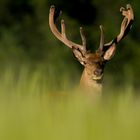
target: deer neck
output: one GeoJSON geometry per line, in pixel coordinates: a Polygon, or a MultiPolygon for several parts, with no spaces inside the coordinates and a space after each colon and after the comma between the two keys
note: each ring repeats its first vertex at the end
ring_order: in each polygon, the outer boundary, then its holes
{"type": "Polygon", "coordinates": [[[85,89],[83,90],[87,92],[85,93],[94,94],[100,94],[101,96],[102,90],[102,78],[98,80],[93,79],[91,75],[90,76],[86,70],[86,67],[83,71],[80,82],[80,88],[83,89],[85,89]]]}

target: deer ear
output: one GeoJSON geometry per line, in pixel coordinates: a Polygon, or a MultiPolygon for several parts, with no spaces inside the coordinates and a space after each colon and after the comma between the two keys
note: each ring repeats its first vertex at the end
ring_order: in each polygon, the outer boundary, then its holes
{"type": "Polygon", "coordinates": [[[114,44],[112,44],[110,48],[109,46],[109,49],[107,49],[104,55],[103,54],[103,58],[106,60],[110,60],[114,55],[116,50],[116,45],[114,44]]]}
{"type": "Polygon", "coordinates": [[[80,50],[75,48],[76,47],[72,47],[72,50],[74,55],[77,59],[82,65],[85,65],[85,57],[80,50]]]}

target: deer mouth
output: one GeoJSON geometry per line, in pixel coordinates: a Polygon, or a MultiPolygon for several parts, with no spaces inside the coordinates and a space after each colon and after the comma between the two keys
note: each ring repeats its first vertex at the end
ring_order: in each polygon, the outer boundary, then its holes
{"type": "Polygon", "coordinates": [[[95,75],[91,78],[94,80],[102,80],[103,76],[103,72],[102,74],[97,76],[95,75]]]}

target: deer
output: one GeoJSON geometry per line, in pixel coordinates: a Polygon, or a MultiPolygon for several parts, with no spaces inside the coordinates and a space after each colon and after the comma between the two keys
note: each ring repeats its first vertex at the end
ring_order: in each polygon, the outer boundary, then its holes
{"type": "Polygon", "coordinates": [[[50,6],[49,19],[49,25],[50,29],[56,38],[59,40],[72,50],[73,53],[76,58],[84,67],[83,73],[82,73],[80,81],[80,87],[85,90],[87,94],[89,94],[93,96],[101,96],[102,94],[102,85],[104,73],[104,69],[106,65],[113,57],[116,51],[116,47],[119,42],[128,34],[131,29],[133,21],[134,21],[134,15],[133,10],[130,4],[127,4],[126,7],[121,7],[120,9],[121,15],[122,13],[123,19],[121,25],[119,34],[112,40],[110,42],[106,43],[105,44],[104,33],[104,29],[102,25],[98,26],[100,27],[100,37],[99,48],[94,52],[90,51],[92,50],[87,50],[87,44],[85,35],[84,31],[82,27],[80,27],[80,32],[82,43],[80,44],[75,43],[67,38],[65,28],[65,23],[63,18],[61,21],[61,31],[58,30],[55,23],[55,6],[53,5],[50,6]]]}

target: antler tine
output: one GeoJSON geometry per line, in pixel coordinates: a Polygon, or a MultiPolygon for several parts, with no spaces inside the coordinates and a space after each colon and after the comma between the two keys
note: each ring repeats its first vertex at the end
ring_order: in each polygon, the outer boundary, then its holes
{"type": "Polygon", "coordinates": [[[102,25],[98,26],[100,27],[101,34],[100,39],[100,43],[98,51],[102,51],[104,46],[104,35],[103,26],[102,25]]]}
{"type": "Polygon", "coordinates": [[[128,4],[127,3],[126,8],[122,7],[121,6],[120,11],[124,17],[123,21],[122,21],[119,35],[110,42],[105,44],[104,45],[104,50],[107,50],[113,43],[117,44],[127,35],[130,30],[134,19],[134,15],[133,10],[130,4],[128,4]]]}
{"type": "Polygon", "coordinates": [[[61,21],[61,33],[63,38],[66,38],[65,28],[65,24],[63,18],[61,21]]]}
{"type": "Polygon", "coordinates": [[[83,49],[84,52],[86,52],[86,39],[83,28],[81,26],[80,29],[80,33],[82,41],[83,49]]]}
{"type": "Polygon", "coordinates": [[[126,7],[126,9],[123,7],[120,8],[120,11],[124,17],[124,18],[121,25],[120,33],[117,38],[117,43],[123,38],[125,37],[131,28],[134,18],[134,15],[133,10],[130,4],[127,4],[126,7]]]}
{"type": "Polygon", "coordinates": [[[55,7],[53,4],[50,8],[49,19],[49,25],[51,29],[51,30],[56,37],[60,40],[61,39],[61,35],[54,24],[54,15],[55,7]]]}
{"type": "Polygon", "coordinates": [[[60,33],[55,24],[54,21],[55,6],[53,4],[50,8],[49,19],[49,25],[52,32],[55,36],[67,46],[70,48],[74,48],[73,47],[77,49],[78,48],[82,51],[83,50],[83,46],[75,43],[67,39],[65,31],[65,25],[64,20],[61,20],[61,33],[60,33]]]}
{"type": "Polygon", "coordinates": [[[122,22],[121,25],[120,33],[119,34],[116,39],[116,44],[124,37],[124,33],[128,25],[128,19],[125,17],[122,22]]]}
{"type": "Polygon", "coordinates": [[[134,19],[134,13],[132,8],[130,4],[128,4],[127,3],[126,8],[122,7],[120,8],[120,12],[122,12],[122,15],[128,18],[129,19],[135,20],[134,19]]]}

